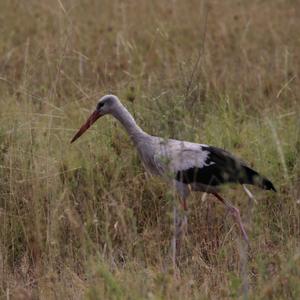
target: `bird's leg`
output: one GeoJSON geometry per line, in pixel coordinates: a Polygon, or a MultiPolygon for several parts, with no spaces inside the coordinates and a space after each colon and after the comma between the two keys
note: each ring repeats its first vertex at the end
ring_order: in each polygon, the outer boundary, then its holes
{"type": "Polygon", "coordinates": [[[181,198],[182,211],[179,212],[177,221],[176,236],[176,243],[177,255],[180,256],[181,244],[184,237],[184,235],[187,230],[187,212],[188,210],[186,198],[181,198]]]}
{"type": "Polygon", "coordinates": [[[186,198],[183,198],[181,202],[182,207],[184,211],[187,211],[188,210],[186,198]]]}
{"type": "Polygon", "coordinates": [[[238,224],[242,233],[244,240],[248,243],[249,243],[249,239],[244,227],[244,226],[241,219],[239,209],[231,204],[231,203],[227,201],[218,194],[217,193],[213,193],[213,195],[227,207],[229,211],[233,216],[238,224]]]}
{"type": "Polygon", "coordinates": [[[180,225],[182,233],[184,231],[186,231],[187,223],[187,217],[188,209],[187,202],[186,198],[182,198],[181,201],[181,203],[183,211],[183,217],[180,225]]]}
{"type": "Polygon", "coordinates": [[[183,210],[183,216],[182,213],[178,211],[176,204],[174,204],[173,213],[173,222],[174,230],[172,242],[172,259],[174,268],[176,268],[177,263],[177,259],[180,255],[181,245],[182,240],[184,231],[186,230],[187,224],[187,205],[186,198],[182,198],[184,199],[181,199],[181,203],[183,210]]]}
{"type": "Polygon", "coordinates": [[[178,213],[176,203],[174,203],[173,212],[173,235],[171,247],[172,253],[172,260],[174,271],[176,270],[177,262],[176,264],[177,249],[177,245],[178,225],[178,213]]]}
{"type": "Polygon", "coordinates": [[[257,204],[257,201],[254,196],[247,187],[243,184],[242,186],[249,199],[250,205],[253,206],[253,203],[257,204]]]}

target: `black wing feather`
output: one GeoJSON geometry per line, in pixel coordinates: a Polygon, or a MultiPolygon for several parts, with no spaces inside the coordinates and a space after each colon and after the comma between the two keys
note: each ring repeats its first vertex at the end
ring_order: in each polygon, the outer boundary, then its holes
{"type": "Polygon", "coordinates": [[[220,148],[209,146],[202,146],[202,149],[209,152],[208,158],[205,162],[205,166],[201,167],[194,167],[184,170],[178,171],[175,179],[186,184],[198,183],[211,186],[215,186],[227,183],[231,183],[250,184],[258,186],[264,189],[276,191],[271,181],[261,175],[249,167],[242,161],[236,158],[231,154],[225,150],[220,148]]]}

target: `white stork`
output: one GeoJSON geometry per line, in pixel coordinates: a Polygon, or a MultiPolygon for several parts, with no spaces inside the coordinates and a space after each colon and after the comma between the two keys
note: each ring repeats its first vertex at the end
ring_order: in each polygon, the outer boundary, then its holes
{"type": "MultiPolygon", "coordinates": [[[[255,185],[267,190],[277,191],[271,181],[261,175],[249,167],[242,161],[223,149],[212,146],[171,139],[166,139],[150,135],[144,132],[136,123],[132,116],[115,95],[106,95],[99,100],[95,110],[71,140],[71,144],[78,138],[99,118],[106,114],[110,114],[120,121],[130,136],[138,151],[141,160],[148,171],[152,174],[164,177],[179,194],[184,211],[188,210],[186,200],[191,191],[199,191],[213,194],[214,196],[226,206],[238,224],[244,239],[248,242],[248,237],[241,220],[239,209],[226,200],[218,194],[220,185],[227,183],[235,183],[255,185]]],[[[173,240],[176,250],[176,240],[181,232],[177,229],[184,223],[176,221],[176,207],[174,211],[175,232],[173,240]]]]}

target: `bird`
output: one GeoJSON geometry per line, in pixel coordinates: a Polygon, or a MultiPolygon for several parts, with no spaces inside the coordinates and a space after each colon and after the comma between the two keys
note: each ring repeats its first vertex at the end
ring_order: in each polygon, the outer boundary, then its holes
{"type": "MultiPolygon", "coordinates": [[[[140,158],[146,170],[154,175],[163,177],[177,193],[184,211],[188,212],[187,199],[191,192],[203,192],[214,195],[216,199],[223,203],[232,215],[239,227],[244,240],[249,244],[249,239],[241,219],[239,209],[230,202],[220,195],[221,186],[227,183],[235,183],[243,185],[247,184],[257,186],[263,189],[268,190],[277,191],[271,181],[251,168],[243,161],[224,149],[205,144],[201,144],[173,139],[167,139],[151,135],[142,130],[138,125],[130,113],[121,102],[117,96],[113,95],[104,95],[97,103],[96,108],[86,121],[80,128],[71,140],[71,144],[76,140],[102,116],[109,114],[116,118],[123,126],[132,140],[136,148],[140,158]]],[[[181,231],[177,228],[174,234],[173,242],[176,249],[176,241],[181,231]]],[[[184,223],[175,221],[175,227],[181,226],[184,223]]],[[[174,211],[174,218],[176,218],[176,211],[174,211]]]]}

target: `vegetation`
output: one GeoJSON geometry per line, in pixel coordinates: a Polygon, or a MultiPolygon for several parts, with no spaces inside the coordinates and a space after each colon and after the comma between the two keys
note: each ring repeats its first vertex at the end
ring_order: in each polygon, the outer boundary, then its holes
{"type": "Polygon", "coordinates": [[[186,1],[44,0],[1,0],[0,5],[0,157],[0,298],[27,299],[225,299],[233,298],[268,299],[300,299],[300,117],[299,52],[300,2],[276,0],[270,1],[186,1]],[[170,239],[172,234],[172,216],[173,194],[163,182],[146,174],[128,137],[119,124],[111,117],[104,117],[76,143],[70,145],[69,140],[94,107],[98,98],[107,93],[117,94],[146,131],[152,134],[210,144],[228,149],[273,181],[278,190],[277,194],[252,187],[257,203],[251,209],[247,196],[240,186],[225,187],[223,195],[239,206],[251,240],[251,246],[248,250],[241,240],[238,229],[220,205],[209,196],[194,193],[189,202],[189,225],[180,260],[180,276],[175,276],[169,258],[170,239]]]}

